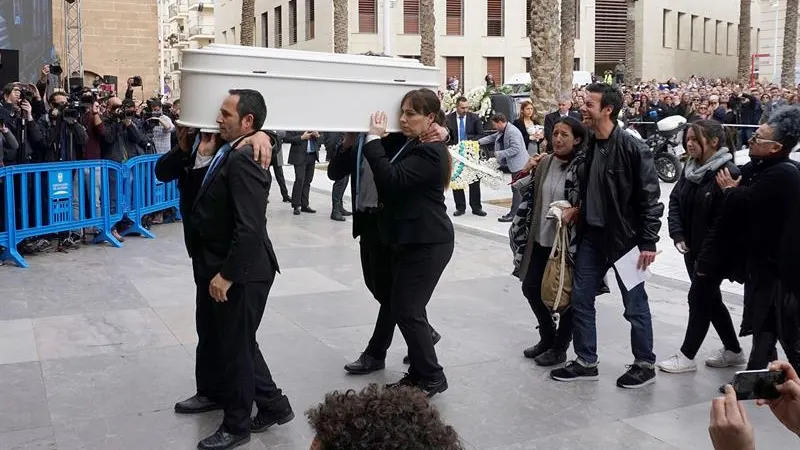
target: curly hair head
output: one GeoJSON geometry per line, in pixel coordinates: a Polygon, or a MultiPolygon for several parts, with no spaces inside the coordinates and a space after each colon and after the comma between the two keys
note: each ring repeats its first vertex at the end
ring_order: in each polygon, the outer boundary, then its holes
{"type": "Polygon", "coordinates": [[[800,140],[800,106],[795,105],[793,106],[784,106],[777,109],[770,117],[767,124],[774,129],[774,140],[782,144],[783,148],[783,152],[787,153],[791,152],[800,140]]]}
{"type": "Polygon", "coordinates": [[[455,430],[442,422],[438,411],[431,407],[425,395],[419,390],[407,387],[387,389],[373,383],[359,392],[349,390],[345,392],[335,391],[327,394],[323,403],[305,413],[323,450],[354,450],[358,449],[381,450],[407,449],[426,450],[463,450],[462,446],[455,430]]]}

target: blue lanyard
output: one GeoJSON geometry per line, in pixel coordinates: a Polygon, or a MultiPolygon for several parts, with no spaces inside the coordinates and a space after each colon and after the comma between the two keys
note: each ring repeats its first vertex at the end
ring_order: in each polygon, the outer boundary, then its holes
{"type": "Polygon", "coordinates": [[[357,208],[359,204],[360,190],[360,186],[361,170],[363,154],[363,147],[365,139],[365,135],[362,133],[360,133],[358,139],[358,144],[356,160],[355,169],[356,182],[355,185],[355,193],[356,197],[355,202],[355,207],[357,208]]]}
{"type": "Polygon", "coordinates": [[[214,171],[218,165],[225,153],[231,149],[231,144],[227,143],[221,147],[217,152],[214,157],[205,176],[202,184],[205,185],[208,181],[211,175],[214,171]]]}
{"type": "Polygon", "coordinates": [[[394,156],[389,162],[394,163],[397,159],[411,143],[415,141],[417,139],[413,139],[406,142],[394,156]]]}

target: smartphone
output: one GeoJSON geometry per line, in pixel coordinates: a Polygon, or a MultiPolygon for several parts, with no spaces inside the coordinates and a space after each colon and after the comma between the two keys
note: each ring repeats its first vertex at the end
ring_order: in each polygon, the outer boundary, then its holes
{"type": "Polygon", "coordinates": [[[737,400],[755,400],[759,399],[772,400],[779,398],[781,394],[776,390],[776,385],[783,384],[786,380],[786,376],[784,372],[765,370],[758,370],[742,371],[736,372],[732,385],[737,395],[737,400]]]}
{"type": "Polygon", "coordinates": [[[2,118],[0,118],[0,128],[5,127],[5,120],[2,118]]]}

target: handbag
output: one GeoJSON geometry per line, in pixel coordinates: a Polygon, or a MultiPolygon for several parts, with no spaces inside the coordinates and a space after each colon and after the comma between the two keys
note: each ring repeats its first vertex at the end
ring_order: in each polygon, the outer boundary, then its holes
{"type": "Polygon", "coordinates": [[[554,320],[557,323],[559,313],[564,311],[570,304],[573,285],[573,277],[572,268],[567,262],[567,254],[569,246],[568,239],[568,229],[558,220],[556,238],[546,265],[541,285],[541,294],[542,300],[546,307],[552,311],[554,320]]]}

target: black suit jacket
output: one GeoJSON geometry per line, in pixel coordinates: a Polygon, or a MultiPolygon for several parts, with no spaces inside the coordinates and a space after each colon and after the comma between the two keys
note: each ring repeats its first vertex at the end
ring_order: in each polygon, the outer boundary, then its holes
{"type": "MultiPolygon", "coordinates": [[[[465,119],[465,129],[468,140],[477,140],[482,136],[484,131],[482,122],[479,116],[472,112],[467,112],[465,119]]],[[[446,123],[451,135],[451,142],[453,141],[458,142],[459,138],[458,131],[458,117],[456,112],[452,112],[446,116],[446,123]]]]}
{"type": "MultiPolygon", "coordinates": [[[[308,140],[302,140],[301,137],[304,132],[300,131],[288,131],[283,141],[291,144],[291,145],[287,162],[290,165],[298,165],[306,163],[308,140]]],[[[317,150],[314,154],[316,162],[319,160],[319,148],[324,142],[325,134],[321,134],[319,138],[316,138],[317,150]]]]}
{"type": "Polygon", "coordinates": [[[183,152],[176,146],[173,150],[162,155],[157,162],[155,168],[155,175],[158,180],[166,183],[177,180],[180,197],[180,208],[184,233],[184,238],[187,251],[191,255],[190,241],[193,234],[193,227],[191,215],[192,208],[208,168],[193,169],[195,159],[190,152],[183,152]]]}
{"type": "MultiPolygon", "coordinates": [[[[546,115],[545,118],[544,131],[545,139],[548,144],[548,149],[552,149],[552,137],[553,129],[555,124],[561,117],[559,111],[555,111],[546,115]]],[[[567,115],[576,118],[579,122],[583,120],[579,112],[575,111],[570,111],[567,115]]],[[[527,132],[522,134],[527,138],[527,132]]]]}
{"type": "Polygon", "coordinates": [[[382,241],[387,244],[423,244],[452,242],[454,238],[453,226],[446,212],[444,192],[449,182],[451,166],[448,150],[444,143],[422,144],[418,142],[409,144],[395,162],[390,162],[404,144],[398,140],[392,142],[376,139],[364,145],[363,152],[372,169],[383,209],[379,213],[379,231],[382,241]]]}

